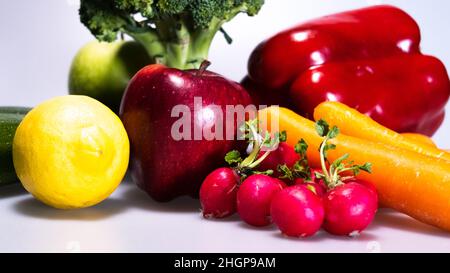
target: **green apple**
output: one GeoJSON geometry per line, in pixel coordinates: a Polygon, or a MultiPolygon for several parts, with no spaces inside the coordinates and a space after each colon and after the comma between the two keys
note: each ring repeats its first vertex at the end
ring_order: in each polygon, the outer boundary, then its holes
{"type": "Polygon", "coordinates": [[[93,41],[81,48],[75,57],[70,68],[69,81],[69,93],[77,95],[87,95],[100,101],[109,107],[118,114],[122,96],[129,81],[136,72],[146,65],[151,63],[150,58],[143,47],[139,43],[132,41],[118,41],[110,43],[93,41]]]}

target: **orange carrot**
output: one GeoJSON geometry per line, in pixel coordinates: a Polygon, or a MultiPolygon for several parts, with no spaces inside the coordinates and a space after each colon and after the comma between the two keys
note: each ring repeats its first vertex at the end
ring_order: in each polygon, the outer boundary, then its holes
{"type": "Polygon", "coordinates": [[[391,146],[409,150],[429,156],[437,158],[441,158],[450,161],[450,153],[417,141],[413,141],[406,137],[381,125],[369,117],[346,105],[338,102],[323,102],[316,107],[314,111],[314,120],[325,119],[331,126],[336,125],[340,130],[344,134],[368,140],[379,143],[384,143],[391,146]]]}
{"type": "Polygon", "coordinates": [[[433,140],[429,137],[425,135],[417,133],[404,133],[400,134],[402,135],[411,141],[421,144],[428,145],[432,147],[437,148],[437,147],[433,140]]]}
{"type": "MultiPolygon", "coordinates": [[[[372,162],[372,174],[361,173],[359,177],[372,183],[377,189],[380,201],[383,206],[389,207],[404,213],[418,220],[441,228],[450,232],[450,163],[445,160],[427,156],[408,150],[341,134],[329,142],[336,145],[338,149],[329,151],[328,157],[332,162],[347,152],[357,165],[372,162]]],[[[320,161],[318,149],[323,139],[316,133],[314,122],[302,117],[287,108],[270,107],[259,111],[259,118],[262,125],[267,124],[267,130],[271,130],[272,126],[278,122],[279,126],[276,130],[287,132],[287,143],[294,146],[298,140],[302,138],[309,144],[307,155],[312,165],[318,166],[320,161]]]]}

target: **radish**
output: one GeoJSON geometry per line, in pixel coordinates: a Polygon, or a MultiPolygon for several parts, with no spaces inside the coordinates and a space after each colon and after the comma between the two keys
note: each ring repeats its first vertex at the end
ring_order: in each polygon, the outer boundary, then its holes
{"type": "Polygon", "coordinates": [[[236,171],[231,168],[219,168],[208,175],[201,186],[199,196],[202,208],[202,213],[205,218],[223,218],[231,215],[236,212],[236,195],[240,178],[236,171]]]}
{"type": "Polygon", "coordinates": [[[349,183],[338,186],[328,192],[324,200],[325,212],[326,214],[323,228],[328,232],[335,235],[346,235],[353,236],[357,235],[371,223],[377,210],[377,206],[378,202],[376,193],[362,184],[355,182],[349,182],[349,183]]]}
{"type": "MultiPolygon", "coordinates": [[[[251,153],[244,159],[242,159],[239,152],[234,150],[226,154],[225,161],[230,165],[235,165],[232,167],[216,169],[207,176],[201,185],[199,195],[203,216],[206,218],[223,218],[231,215],[236,212],[236,201],[238,189],[242,181],[248,176],[254,173],[262,173],[253,170],[270,155],[270,148],[279,144],[280,134],[275,134],[275,138],[268,136],[263,139],[258,133],[256,127],[258,121],[254,120],[246,122],[244,130],[246,134],[253,137],[251,143],[254,147],[251,153]],[[262,156],[257,157],[263,146],[269,148],[262,156]]],[[[269,170],[263,173],[270,174],[274,171],[269,170]]]]}
{"type": "Polygon", "coordinates": [[[317,195],[321,197],[325,196],[327,191],[327,187],[323,179],[316,178],[315,173],[319,171],[318,169],[311,169],[311,176],[310,180],[307,180],[303,178],[296,178],[294,181],[294,185],[305,185],[317,195]]]}
{"type": "Polygon", "coordinates": [[[285,185],[281,180],[262,174],[255,174],[250,176],[241,184],[237,193],[237,210],[241,219],[248,224],[255,226],[265,226],[271,224],[270,211],[270,204],[274,195],[285,187],[285,185]]]}
{"type": "Polygon", "coordinates": [[[326,195],[327,191],[327,189],[325,185],[317,182],[307,181],[306,182],[298,183],[297,182],[294,184],[299,185],[303,185],[305,186],[314,193],[320,198],[324,197],[326,195]]]}
{"type": "Polygon", "coordinates": [[[283,234],[294,237],[306,237],[314,235],[320,228],[324,219],[324,209],[321,198],[314,193],[305,185],[296,185],[284,189],[277,193],[273,198],[270,208],[270,212],[273,222],[276,224],[283,234]]]}
{"type": "MultiPolygon", "coordinates": [[[[260,170],[266,170],[270,169],[274,171],[273,176],[278,177],[282,174],[278,169],[278,165],[282,165],[285,164],[288,168],[292,168],[295,163],[301,158],[295,151],[293,147],[284,142],[280,142],[277,149],[273,151],[267,156],[265,160],[260,163],[257,169],[260,170]]],[[[263,151],[259,153],[258,157],[261,157],[263,155],[263,151]]]]}
{"type": "Polygon", "coordinates": [[[378,198],[377,195],[377,191],[374,185],[371,183],[365,180],[364,180],[357,178],[353,177],[345,180],[343,182],[347,184],[351,182],[354,182],[360,184],[364,186],[370,190],[375,194],[375,198],[379,199],[378,198]]]}
{"type": "Polygon", "coordinates": [[[323,201],[325,209],[325,218],[323,228],[328,232],[335,235],[344,235],[355,236],[362,232],[372,221],[376,213],[378,204],[378,198],[376,190],[373,185],[365,181],[356,178],[360,171],[371,172],[371,164],[367,163],[362,165],[354,165],[353,162],[348,162],[349,155],[345,154],[330,164],[327,159],[327,152],[335,148],[334,144],[329,144],[328,141],[336,137],[339,133],[338,127],[334,127],[330,129],[328,124],[323,120],[319,120],[316,124],[316,129],[320,136],[324,137],[319,149],[322,171],[315,171],[315,180],[320,179],[326,184],[328,191],[323,201]]]}

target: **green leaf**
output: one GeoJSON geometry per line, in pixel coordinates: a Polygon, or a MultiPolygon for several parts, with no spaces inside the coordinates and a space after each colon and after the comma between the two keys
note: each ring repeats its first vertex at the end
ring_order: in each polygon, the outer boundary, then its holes
{"type": "Polygon", "coordinates": [[[273,138],[271,138],[270,133],[266,131],[265,134],[264,139],[263,137],[262,145],[267,147],[271,147],[273,146],[272,141],[273,143],[273,138]]]}
{"type": "Polygon", "coordinates": [[[258,129],[259,129],[258,125],[258,121],[257,119],[253,119],[243,123],[239,128],[239,129],[243,134],[244,139],[249,141],[253,141],[254,139],[254,135],[251,129],[253,128],[257,133],[259,133],[258,129]]]}
{"type": "Polygon", "coordinates": [[[295,146],[294,148],[296,153],[303,157],[305,156],[308,148],[308,145],[304,139],[301,139],[295,146]]]}
{"type": "Polygon", "coordinates": [[[299,172],[304,171],[305,169],[304,162],[300,162],[302,161],[300,160],[296,162],[295,162],[292,168],[294,170],[292,171],[299,172]]]}
{"type": "Polygon", "coordinates": [[[314,173],[316,178],[319,179],[324,179],[325,177],[325,175],[321,172],[315,171],[314,173]]]}
{"type": "Polygon", "coordinates": [[[364,172],[371,173],[372,171],[372,164],[370,163],[366,163],[362,165],[354,165],[350,167],[350,170],[353,171],[354,176],[356,176],[362,171],[366,171],[364,172]]]}
{"type": "Polygon", "coordinates": [[[326,144],[324,148],[325,151],[331,150],[335,150],[336,149],[336,145],[334,144],[326,144]]]}
{"type": "Polygon", "coordinates": [[[326,160],[328,157],[328,151],[330,150],[334,150],[336,149],[336,145],[334,144],[325,144],[323,154],[324,152],[324,156],[326,160]]]}
{"type": "Polygon", "coordinates": [[[284,179],[294,180],[294,176],[292,171],[291,170],[286,164],[281,164],[283,165],[278,165],[277,168],[278,172],[282,173],[281,174],[279,177],[279,178],[284,179]]]}
{"type": "Polygon", "coordinates": [[[315,125],[316,132],[317,132],[319,136],[324,137],[329,133],[329,125],[325,120],[321,119],[317,121],[315,125]]]}
{"type": "Polygon", "coordinates": [[[340,132],[339,128],[335,126],[333,126],[331,130],[327,133],[327,137],[330,139],[332,139],[338,136],[340,132]]]}
{"type": "Polygon", "coordinates": [[[260,171],[252,170],[251,173],[254,174],[261,174],[270,176],[271,175],[274,173],[273,170],[269,169],[264,171],[260,171]]]}
{"type": "Polygon", "coordinates": [[[239,151],[235,150],[233,150],[229,152],[225,155],[225,160],[229,165],[238,164],[242,162],[242,159],[239,151]]]}
{"type": "Polygon", "coordinates": [[[365,163],[364,165],[359,166],[360,170],[364,171],[368,173],[372,173],[372,163],[368,162],[369,163],[365,163]]]}
{"type": "Polygon", "coordinates": [[[309,181],[311,180],[311,172],[307,159],[301,159],[294,164],[292,169],[293,171],[293,176],[296,178],[302,178],[309,181]]]}
{"type": "Polygon", "coordinates": [[[349,154],[344,154],[344,155],[335,160],[332,165],[335,169],[338,169],[344,167],[343,164],[343,162],[349,158],[349,154]]]}
{"type": "Polygon", "coordinates": [[[275,136],[281,144],[281,142],[286,142],[287,138],[287,134],[286,131],[281,131],[283,132],[279,132],[275,133],[275,136]]]}
{"type": "Polygon", "coordinates": [[[239,126],[239,130],[244,133],[247,131],[248,126],[246,122],[245,122],[239,126]]]}
{"type": "Polygon", "coordinates": [[[360,170],[359,166],[353,166],[352,168],[353,174],[354,176],[358,176],[360,172],[360,170]]]}

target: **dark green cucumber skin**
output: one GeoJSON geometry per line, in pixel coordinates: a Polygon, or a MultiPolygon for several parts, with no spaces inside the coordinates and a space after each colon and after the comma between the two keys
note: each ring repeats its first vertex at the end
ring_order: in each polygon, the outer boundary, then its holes
{"type": "Polygon", "coordinates": [[[12,145],[14,136],[17,128],[24,117],[31,109],[23,107],[0,107],[0,186],[6,185],[17,182],[18,180],[14,169],[12,155],[12,145]]]}

